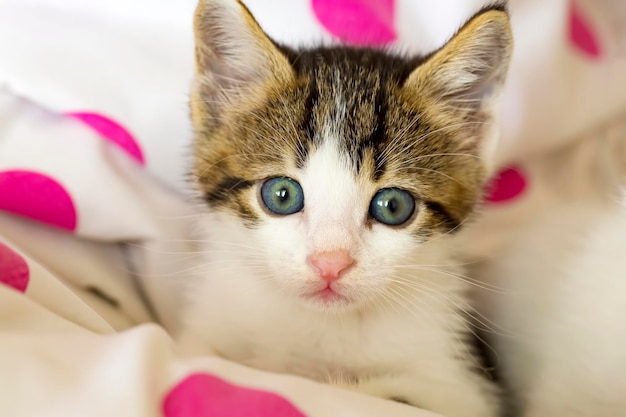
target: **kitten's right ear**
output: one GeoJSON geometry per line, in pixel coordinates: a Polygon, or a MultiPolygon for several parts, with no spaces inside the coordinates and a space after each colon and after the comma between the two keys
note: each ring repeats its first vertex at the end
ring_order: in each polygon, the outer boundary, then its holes
{"type": "Polygon", "coordinates": [[[293,77],[293,70],[287,59],[273,42],[263,31],[247,8],[238,0],[200,0],[195,12],[194,23],[196,63],[196,84],[193,92],[199,94],[198,98],[218,107],[220,102],[228,102],[238,98],[251,98],[263,92],[263,87],[273,81],[284,82],[293,77]]]}
{"type": "Polygon", "coordinates": [[[512,52],[513,42],[508,13],[504,6],[496,4],[485,8],[469,19],[445,45],[431,55],[424,64],[417,68],[408,78],[407,87],[428,94],[442,104],[466,106],[468,110],[475,110],[480,107],[483,101],[498,93],[504,82],[512,52]]]}
{"type": "Polygon", "coordinates": [[[457,130],[459,134],[454,136],[460,139],[464,149],[475,149],[488,161],[495,148],[497,133],[498,104],[503,88],[512,52],[513,42],[508,13],[502,4],[495,4],[484,8],[459,29],[445,45],[435,52],[421,65],[412,72],[406,81],[404,87],[410,94],[417,95],[438,125],[447,126],[447,131],[452,135],[457,130]]]}

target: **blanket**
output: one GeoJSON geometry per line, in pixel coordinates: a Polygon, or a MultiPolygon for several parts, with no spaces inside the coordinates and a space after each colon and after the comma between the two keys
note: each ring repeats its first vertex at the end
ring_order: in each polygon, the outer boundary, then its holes
{"type": "MultiPolygon", "coordinates": [[[[214,357],[180,358],[167,331],[178,307],[171,299],[171,276],[192,267],[185,219],[192,214],[186,200],[186,174],[192,137],[186,101],[193,72],[193,44],[191,24],[195,0],[1,0],[0,5],[0,411],[5,416],[308,416],[428,416],[428,412],[297,378],[254,370],[214,357]]],[[[626,125],[626,4],[619,0],[509,0],[516,46],[505,94],[501,138],[497,153],[498,172],[492,181],[485,211],[468,232],[468,255],[482,259],[508,242],[534,213],[593,195],[599,169],[624,166],[626,125]]],[[[447,0],[420,2],[409,0],[245,0],[266,31],[278,41],[298,46],[322,41],[387,46],[414,53],[425,53],[437,47],[487,1],[447,0]]],[[[614,177],[606,173],[603,184],[614,177]]]]}

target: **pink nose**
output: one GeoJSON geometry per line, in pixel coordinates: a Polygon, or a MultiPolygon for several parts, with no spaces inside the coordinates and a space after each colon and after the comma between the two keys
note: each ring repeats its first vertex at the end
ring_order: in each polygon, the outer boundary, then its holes
{"type": "Polygon", "coordinates": [[[307,257],[308,262],[317,273],[321,279],[329,283],[331,283],[340,279],[342,274],[354,264],[354,260],[346,250],[334,250],[336,251],[323,252],[319,252],[312,254],[307,257]]]}

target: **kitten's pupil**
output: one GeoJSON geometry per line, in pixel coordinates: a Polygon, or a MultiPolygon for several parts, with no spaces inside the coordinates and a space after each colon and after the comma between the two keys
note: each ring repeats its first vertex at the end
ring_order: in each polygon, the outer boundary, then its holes
{"type": "Polygon", "coordinates": [[[388,210],[390,214],[395,214],[399,208],[399,204],[396,198],[392,198],[388,199],[382,199],[377,202],[379,206],[388,210]]]}
{"type": "Polygon", "coordinates": [[[394,214],[395,214],[398,208],[398,203],[396,199],[394,197],[386,202],[386,206],[391,213],[394,214]]]}
{"type": "Polygon", "coordinates": [[[284,188],[280,188],[282,189],[277,190],[275,194],[281,203],[283,203],[289,199],[289,193],[288,189],[284,188]]]}

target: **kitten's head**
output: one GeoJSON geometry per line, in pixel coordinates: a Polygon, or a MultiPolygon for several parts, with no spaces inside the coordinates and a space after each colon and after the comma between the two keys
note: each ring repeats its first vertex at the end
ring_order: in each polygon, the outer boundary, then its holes
{"type": "Polygon", "coordinates": [[[238,0],[202,0],[195,17],[197,77],[192,92],[192,119],[196,131],[194,176],[206,207],[211,246],[223,248],[214,252],[213,280],[242,280],[242,291],[247,284],[282,293],[295,301],[328,309],[360,305],[381,295],[408,273],[404,266],[428,259],[436,264],[447,259],[446,236],[459,229],[478,202],[490,170],[489,161],[495,140],[495,108],[505,76],[512,46],[508,15],[502,6],[489,7],[476,14],[443,47],[428,56],[408,58],[376,50],[341,47],[323,47],[296,51],[279,46],[266,36],[247,9],[238,0]]]}

